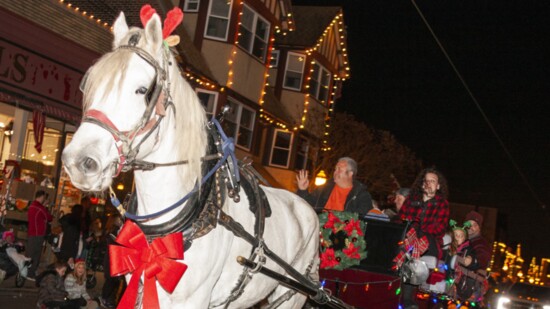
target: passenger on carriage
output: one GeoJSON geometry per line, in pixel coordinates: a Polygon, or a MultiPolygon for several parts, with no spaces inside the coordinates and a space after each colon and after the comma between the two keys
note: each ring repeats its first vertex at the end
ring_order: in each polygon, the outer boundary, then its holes
{"type": "Polygon", "coordinates": [[[365,217],[365,218],[370,219],[384,221],[389,222],[389,216],[382,211],[379,207],[378,205],[379,205],[377,201],[374,200],[372,201],[373,205],[373,209],[370,210],[365,217]]]}
{"type": "Polygon", "coordinates": [[[456,221],[450,219],[450,225],[452,229],[452,241],[450,247],[445,253],[445,262],[447,266],[447,278],[452,279],[453,285],[448,288],[448,294],[455,298],[459,298],[463,300],[468,299],[472,294],[474,290],[475,270],[479,269],[479,264],[474,251],[468,239],[468,230],[471,226],[468,220],[462,227],[458,225],[456,221]]]}
{"type": "Polygon", "coordinates": [[[471,246],[468,237],[468,230],[470,226],[467,221],[463,226],[459,226],[456,221],[450,219],[450,225],[452,229],[452,240],[449,249],[444,252],[444,259],[452,276],[456,271],[459,265],[471,270],[478,270],[479,265],[475,256],[475,252],[471,246]]]}
{"type": "MultiPolygon", "coordinates": [[[[442,251],[443,237],[447,228],[449,217],[449,205],[447,199],[448,193],[447,182],[443,175],[437,170],[433,168],[428,168],[420,172],[413,185],[409,196],[404,203],[399,212],[400,219],[409,221],[417,234],[418,238],[426,236],[428,243],[428,248],[423,255],[432,256],[438,259],[442,259],[442,251]]],[[[403,281],[402,288],[402,299],[404,308],[418,308],[415,299],[417,286],[403,281]]]]}
{"type": "Polygon", "coordinates": [[[406,199],[409,196],[410,190],[409,188],[400,188],[395,192],[394,197],[395,210],[394,208],[387,208],[383,211],[390,219],[391,220],[397,220],[398,216],[397,215],[406,199]]]}
{"type": "Polygon", "coordinates": [[[308,191],[309,185],[308,172],[302,169],[296,176],[298,188],[297,194],[304,199],[318,212],[331,210],[334,211],[345,211],[358,213],[361,217],[365,215],[373,208],[371,195],[364,184],[355,179],[358,171],[356,161],[348,157],[344,157],[339,159],[334,171],[333,176],[325,185],[317,188],[311,193],[308,191]]]}
{"type": "Polygon", "coordinates": [[[489,244],[485,238],[481,234],[481,230],[483,222],[483,216],[475,211],[471,211],[465,216],[465,221],[470,224],[469,234],[469,238],[470,244],[473,248],[475,250],[478,263],[480,269],[485,269],[488,267],[491,257],[491,248],[489,244]]]}

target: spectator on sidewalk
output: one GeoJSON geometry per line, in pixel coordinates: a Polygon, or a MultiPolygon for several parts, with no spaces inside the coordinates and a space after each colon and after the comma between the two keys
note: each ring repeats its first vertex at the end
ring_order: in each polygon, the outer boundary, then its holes
{"type": "Polygon", "coordinates": [[[68,299],[74,300],[78,300],[82,307],[93,309],[98,308],[98,303],[92,300],[87,291],[86,286],[87,273],[86,269],[86,265],[85,261],[81,259],[76,259],[74,266],[74,271],[66,276],[64,283],[65,289],[68,294],[68,299]]]}
{"type": "Polygon", "coordinates": [[[104,275],[105,279],[100,300],[103,307],[110,308],[115,308],[117,303],[117,293],[121,284],[124,284],[123,277],[117,276],[114,277],[110,276],[110,260],[108,246],[114,244],[119,231],[123,224],[122,218],[118,213],[113,215],[109,216],[105,225],[105,232],[101,242],[100,243],[100,250],[104,252],[103,267],[104,275]]]}
{"type": "Polygon", "coordinates": [[[74,266],[74,261],[77,257],[79,249],[79,245],[81,238],[81,221],[83,210],[83,206],[79,204],[75,204],[72,208],[70,213],[62,217],[59,221],[62,227],[63,234],[63,238],[61,244],[59,253],[57,255],[58,259],[68,263],[71,270],[74,266]]]}
{"type": "Polygon", "coordinates": [[[52,221],[53,217],[48,211],[44,204],[46,204],[48,199],[48,194],[42,190],[38,190],[35,195],[35,199],[31,204],[27,213],[28,221],[28,227],[27,254],[32,260],[32,264],[28,271],[27,279],[34,281],[41,257],[44,240],[49,228],[48,223],[52,221]]]}
{"type": "Polygon", "coordinates": [[[72,300],[68,299],[68,294],[64,286],[64,276],[67,269],[66,263],[57,260],[51,267],[40,274],[36,279],[36,283],[39,287],[38,298],[38,305],[42,308],[78,309],[80,309],[80,305],[86,305],[78,300],[72,300]]]}

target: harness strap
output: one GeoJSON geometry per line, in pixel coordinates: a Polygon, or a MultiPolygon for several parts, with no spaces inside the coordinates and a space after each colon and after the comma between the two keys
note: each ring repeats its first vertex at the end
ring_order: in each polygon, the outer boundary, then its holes
{"type": "MultiPolygon", "coordinates": [[[[243,239],[251,244],[254,248],[260,245],[260,240],[249,233],[243,228],[241,224],[237,222],[230,216],[221,210],[220,211],[220,215],[218,221],[220,224],[230,231],[236,236],[243,239]]],[[[307,277],[300,273],[289,264],[269,249],[267,245],[264,244],[263,248],[266,256],[276,263],[281,267],[292,277],[302,284],[317,290],[318,287],[310,281],[307,277]]]]}

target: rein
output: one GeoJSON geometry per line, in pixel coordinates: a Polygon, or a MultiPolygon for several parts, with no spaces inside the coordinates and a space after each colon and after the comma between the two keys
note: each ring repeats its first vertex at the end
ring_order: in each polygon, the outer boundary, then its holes
{"type": "MultiPolygon", "coordinates": [[[[215,127],[221,138],[221,148],[222,154],[216,154],[207,156],[204,160],[220,158],[220,159],[216,164],[202,179],[200,183],[195,185],[194,189],[189,192],[179,200],[173,204],[157,212],[146,215],[138,215],[127,212],[123,213],[126,217],[135,221],[141,221],[155,218],[165,214],[175,209],[184,203],[192,196],[199,191],[199,190],[209,179],[223,164],[228,162],[228,158],[232,158],[230,159],[237,163],[234,151],[235,147],[233,139],[226,136],[222,129],[220,124],[217,119],[213,118],[210,123],[215,125],[215,127]]],[[[236,177],[236,182],[240,182],[240,177],[237,169],[235,173],[236,177]]],[[[188,161],[179,161],[183,163],[188,161]]]]}

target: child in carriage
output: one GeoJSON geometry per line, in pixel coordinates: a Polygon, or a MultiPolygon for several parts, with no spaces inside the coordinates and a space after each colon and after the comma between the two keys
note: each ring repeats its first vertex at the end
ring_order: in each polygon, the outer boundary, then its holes
{"type": "Polygon", "coordinates": [[[469,242],[468,235],[469,222],[466,222],[463,226],[459,226],[456,221],[450,219],[449,224],[452,229],[452,241],[450,247],[446,252],[445,257],[445,261],[448,268],[448,275],[452,280],[453,284],[449,287],[448,294],[458,299],[465,300],[469,299],[479,286],[478,276],[475,272],[479,267],[474,251],[469,242]]]}

